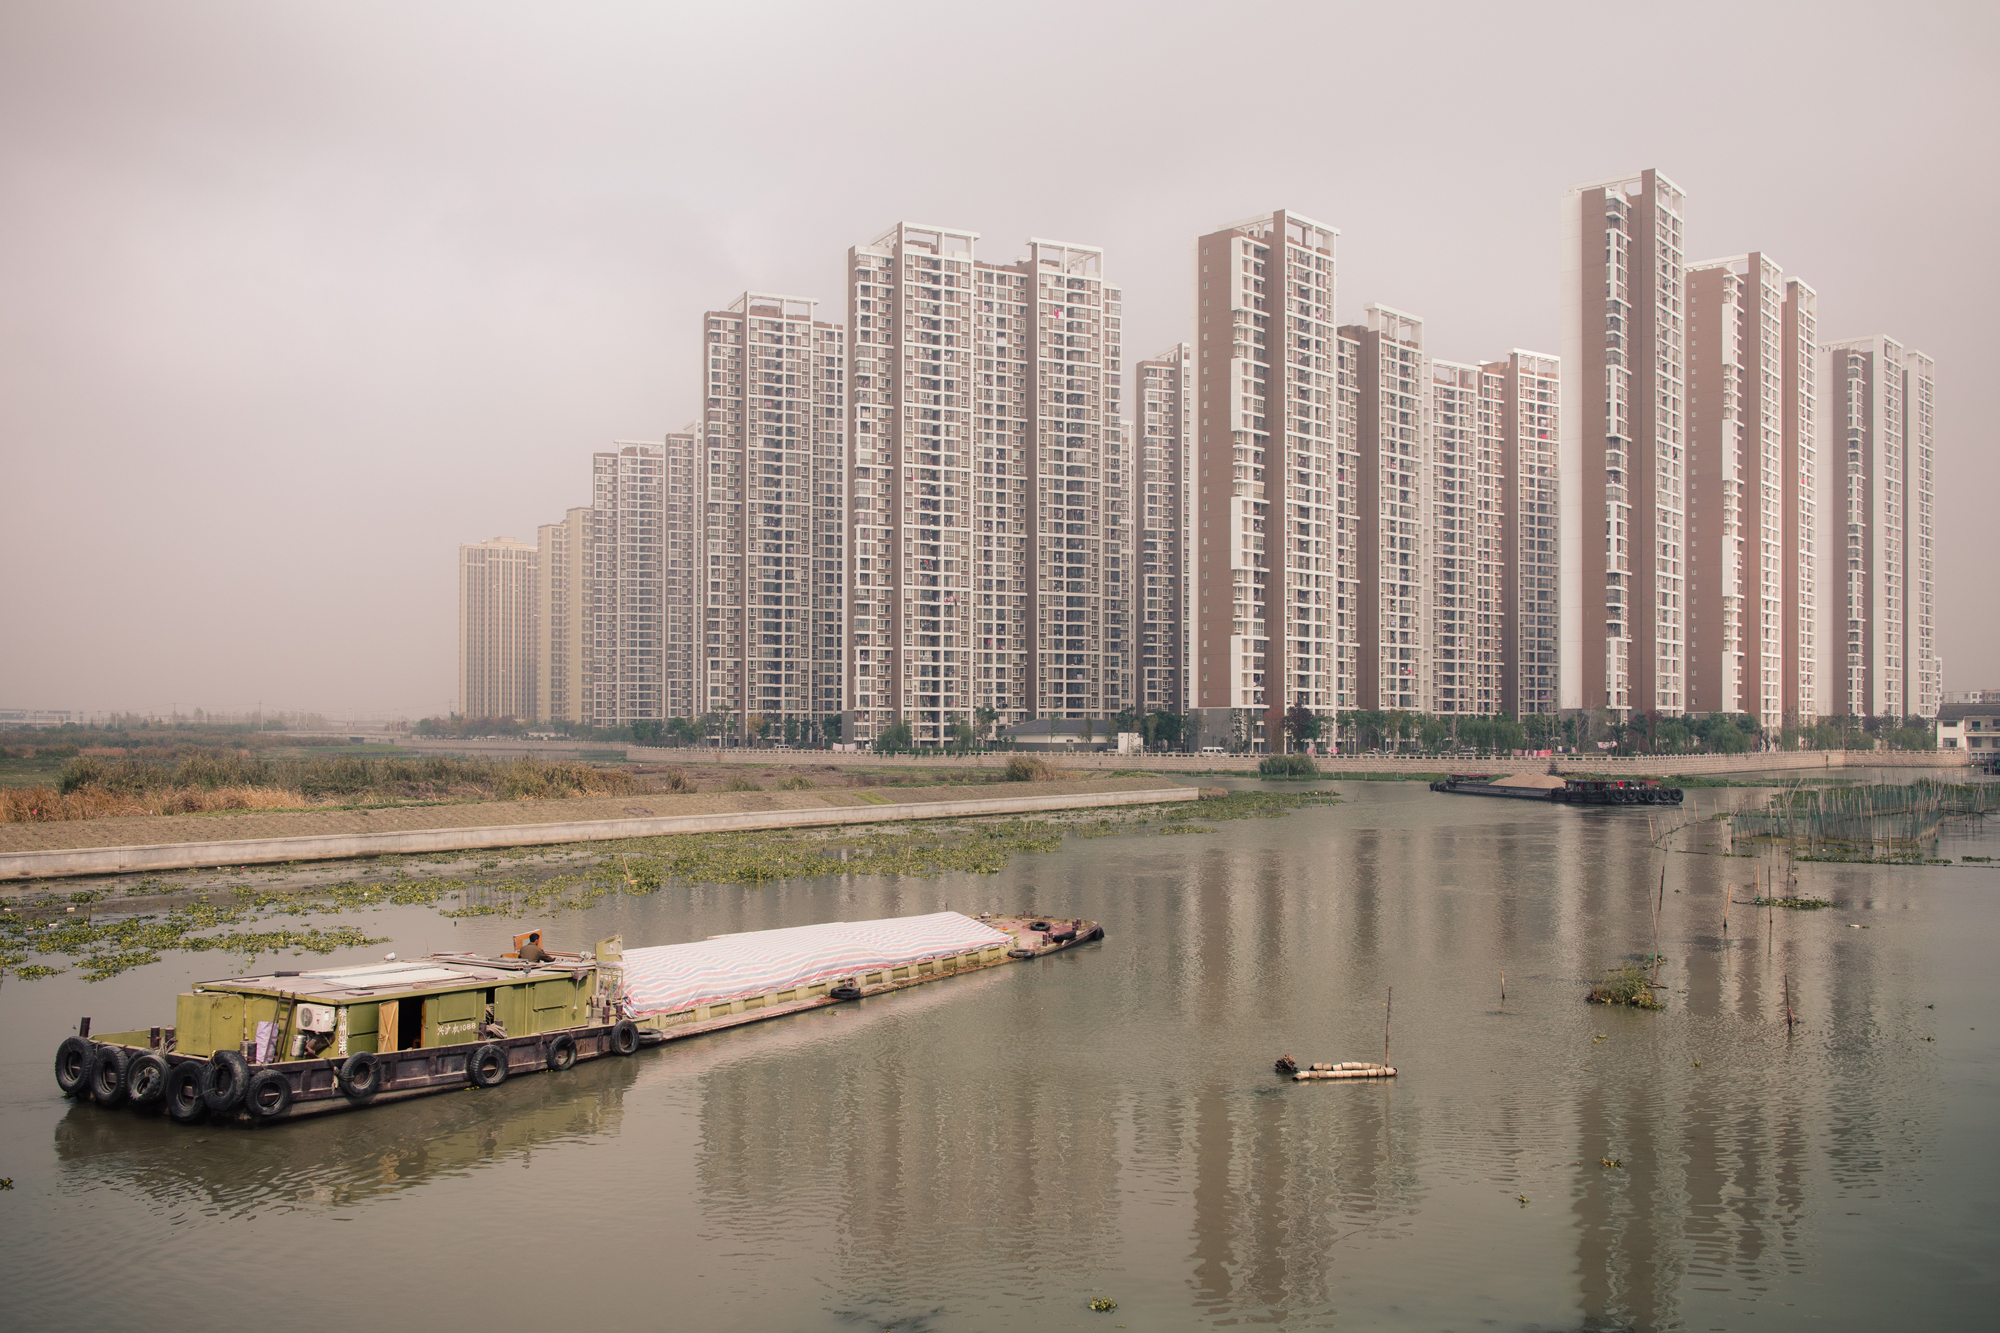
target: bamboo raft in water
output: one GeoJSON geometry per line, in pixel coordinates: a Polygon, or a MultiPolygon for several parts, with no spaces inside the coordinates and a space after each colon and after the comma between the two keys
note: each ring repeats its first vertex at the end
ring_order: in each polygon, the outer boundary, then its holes
{"type": "Polygon", "coordinates": [[[1298,1071],[1292,1075],[1294,1081],[1303,1081],[1394,1077],[1397,1071],[1393,1067],[1378,1063],[1362,1062],[1343,1062],[1338,1064],[1320,1063],[1298,1071]]]}

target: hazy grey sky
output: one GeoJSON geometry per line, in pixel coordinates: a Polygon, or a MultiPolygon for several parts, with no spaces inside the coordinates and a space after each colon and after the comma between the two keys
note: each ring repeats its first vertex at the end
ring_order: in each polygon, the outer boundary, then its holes
{"type": "Polygon", "coordinates": [[[902,219],[978,229],[983,255],[1011,260],[1029,235],[1101,245],[1126,297],[1128,359],[1188,335],[1191,238],[1218,223],[1283,206],[1339,226],[1342,318],[1377,300],[1423,316],[1436,354],[1470,360],[1518,346],[1557,351],[1557,207],[1568,185],[1653,165],[1687,190],[1690,259],[1762,249],[1818,288],[1827,339],[1885,331],[1938,359],[1938,636],[1947,688],[2000,686],[2000,477],[1991,422],[2000,189],[1994,171],[2000,28],[1992,4],[1604,5],[894,5],[116,4],[7,2],[0,25],[0,707],[290,706],[354,714],[439,712],[455,690],[456,544],[533,530],[588,497],[588,454],[615,438],[658,437],[696,414],[698,316],[748,288],[817,296],[839,317],[844,250],[902,219]]]}

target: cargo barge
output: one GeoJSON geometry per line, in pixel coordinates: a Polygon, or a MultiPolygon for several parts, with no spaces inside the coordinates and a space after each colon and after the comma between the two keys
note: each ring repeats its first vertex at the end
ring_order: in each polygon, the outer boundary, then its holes
{"type": "Polygon", "coordinates": [[[178,997],[174,1025],[91,1036],[89,1019],[59,1045],[54,1070],[63,1095],[165,1114],[185,1124],[211,1118],[263,1123],[351,1109],[461,1088],[492,1088],[517,1075],[566,1071],[582,1060],[630,1055],[647,1046],[911,987],[966,972],[1046,956],[1104,936],[1099,924],[1082,919],[947,913],[726,935],[686,944],[626,950],[614,935],[587,953],[528,951],[502,954],[440,953],[406,960],[203,982],[178,997]]]}
{"type": "Polygon", "coordinates": [[[1523,799],[1575,805],[1678,805],[1685,799],[1682,789],[1640,779],[1561,778],[1552,775],[1520,775],[1494,779],[1478,776],[1455,775],[1429,784],[1432,791],[1453,794],[1523,799]]]}

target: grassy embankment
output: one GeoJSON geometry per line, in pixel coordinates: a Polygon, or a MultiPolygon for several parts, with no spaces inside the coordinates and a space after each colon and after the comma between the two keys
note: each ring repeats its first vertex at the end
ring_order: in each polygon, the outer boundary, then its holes
{"type": "Polygon", "coordinates": [[[126,755],[112,758],[83,754],[66,761],[51,784],[0,789],[0,823],[58,821],[133,815],[185,814],[218,811],[377,806],[444,801],[544,799],[628,794],[638,789],[631,774],[572,762],[470,760],[445,757],[400,758],[345,755],[286,758],[204,750],[182,756],[126,755]]]}
{"type": "Polygon", "coordinates": [[[801,790],[824,786],[916,786],[1059,780],[1076,776],[1033,756],[1014,756],[1004,768],[935,771],[906,768],[882,771],[833,765],[814,766],[810,773],[751,762],[682,767],[654,765],[609,768],[577,762],[341,753],[294,753],[183,740],[170,744],[135,746],[0,746],[0,773],[13,782],[0,784],[0,823],[60,821],[120,816],[317,808],[356,808],[428,803],[561,799],[663,792],[801,790]]]}
{"type": "Polygon", "coordinates": [[[448,918],[499,916],[546,919],[593,906],[610,895],[648,896],[672,885],[745,884],[818,876],[992,874],[1004,869],[1013,855],[1055,852],[1069,833],[1080,837],[1201,835],[1223,820],[1280,817],[1303,806],[1330,803],[1327,794],[1249,792],[1203,801],[1193,813],[1182,807],[1126,807],[1036,819],[997,817],[916,825],[667,836],[598,844],[572,850],[559,871],[535,877],[536,868],[546,869],[546,849],[512,849],[481,862],[486,877],[424,875],[423,867],[464,861],[463,854],[377,858],[368,866],[393,870],[392,878],[287,891],[243,882],[161,911],[145,912],[148,898],[185,892],[185,885],[163,878],[147,879],[114,903],[101,891],[24,898],[0,912],[0,971],[27,979],[56,975],[75,965],[92,982],[156,961],[167,951],[233,954],[246,969],[261,954],[318,954],[384,942],[355,926],[304,920],[395,906],[435,906],[448,918]],[[100,920],[107,907],[120,914],[100,920]]]}

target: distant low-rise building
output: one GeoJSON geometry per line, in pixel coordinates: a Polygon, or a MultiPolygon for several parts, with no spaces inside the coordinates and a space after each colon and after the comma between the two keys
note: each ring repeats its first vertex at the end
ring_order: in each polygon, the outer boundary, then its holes
{"type": "Polygon", "coordinates": [[[2000,773],[2000,699],[1991,702],[1942,705],[1938,712],[1937,743],[1940,750],[1965,750],[1975,768],[1987,774],[2000,773]]]}

